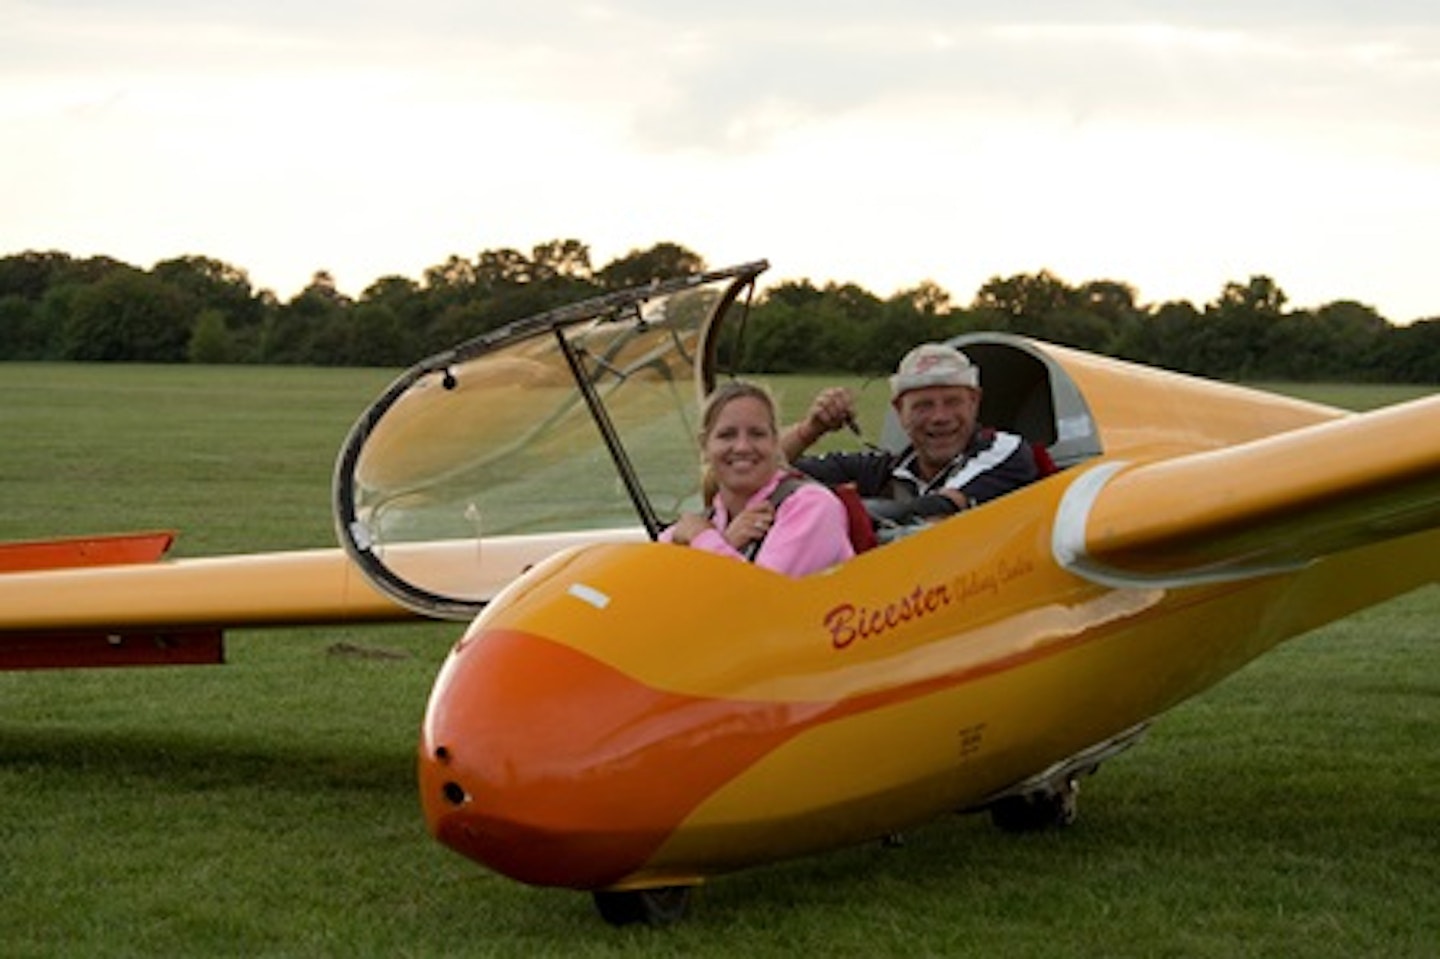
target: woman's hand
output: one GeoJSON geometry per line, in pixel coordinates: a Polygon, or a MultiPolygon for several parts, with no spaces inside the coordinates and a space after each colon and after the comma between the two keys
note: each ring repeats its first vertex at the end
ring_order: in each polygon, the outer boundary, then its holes
{"type": "Polygon", "coordinates": [[[671,531],[671,542],[678,545],[689,546],[693,538],[708,529],[713,528],[708,518],[702,514],[685,512],[681,514],[674,524],[671,531]]]}
{"type": "MultiPolygon", "coordinates": [[[[774,523],[774,507],[767,501],[744,510],[731,519],[722,534],[729,545],[737,551],[741,551],[753,541],[763,538],[774,523]]],[[[682,513],[673,526],[671,532],[671,543],[688,546],[693,539],[705,531],[714,528],[708,518],[702,514],[692,513],[682,513]]]]}
{"type": "Polygon", "coordinates": [[[773,524],[775,509],[767,500],[747,508],[731,519],[724,532],[725,539],[736,551],[741,551],[752,542],[763,538],[773,524]]]}

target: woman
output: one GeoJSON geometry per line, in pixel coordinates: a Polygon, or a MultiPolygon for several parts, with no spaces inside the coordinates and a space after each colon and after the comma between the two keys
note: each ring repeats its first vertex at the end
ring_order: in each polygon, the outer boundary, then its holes
{"type": "Polygon", "coordinates": [[[844,505],[829,489],[813,481],[787,485],[787,495],[774,495],[791,474],[783,466],[774,401],[766,390],[754,384],[732,380],[715,389],[704,406],[700,438],[707,493],[713,490],[712,509],[708,515],[687,513],[661,534],[661,540],[743,559],[752,559],[756,564],[790,576],[802,576],[831,566],[854,556],[848,535],[848,520],[844,505]]]}

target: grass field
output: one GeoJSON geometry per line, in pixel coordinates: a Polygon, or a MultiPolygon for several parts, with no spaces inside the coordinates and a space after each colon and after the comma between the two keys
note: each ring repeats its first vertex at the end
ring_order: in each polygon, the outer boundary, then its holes
{"type": "MultiPolygon", "coordinates": [[[[457,629],[449,624],[232,633],[226,667],[0,674],[0,956],[879,956],[1436,956],[1440,940],[1440,590],[1430,588],[1290,642],[1157,722],[1146,740],[1084,783],[1079,824],[1063,833],[1017,837],[996,832],[983,817],[950,817],[912,833],[902,848],[861,847],[727,876],[702,889],[689,921],[669,930],[607,928],[585,895],[522,886],[486,872],[433,843],[424,832],[413,779],[414,741],[430,684],[457,629]]],[[[330,545],[329,483],[334,454],[352,420],[390,378],[385,371],[225,369],[0,365],[0,540],[168,526],[183,530],[177,552],[185,556],[330,545]]],[[[1304,395],[1360,408],[1400,399],[1419,391],[1324,386],[1304,395]]],[[[810,396],[812,381],[784,381],[781,391],[792,408],[810,396]]]]}

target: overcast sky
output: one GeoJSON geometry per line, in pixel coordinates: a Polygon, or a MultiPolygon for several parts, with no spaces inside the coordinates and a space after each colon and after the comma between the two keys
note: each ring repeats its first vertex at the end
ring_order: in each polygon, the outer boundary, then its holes
{"type": "Polygon", "coordinates": [[[1070,283],[1102,278],[1132,283],[1143,302],[1214,300],[1226,282],[1269,274],[1299,308],[1355,298],[1397,323],[1440,314],[1440,7],[1431,0],[1216,0],[1212,2],[729,0],[726,4],[648,0],[578,2],[229,0],[0,0],[0,255],[34,249],[111,256],[144,267],[186,253],[220,258],[287,300],[323,268],[352,296],[385,274],[413,277],[449,257],[570,237],[589,245],[596,268],[633,249],[678,241],[717,267],[764,257],[773,263],[768,278],[854,281],[882,297],[932,279],[963,305],[989,277],[1049,269],[1070,283]]]}

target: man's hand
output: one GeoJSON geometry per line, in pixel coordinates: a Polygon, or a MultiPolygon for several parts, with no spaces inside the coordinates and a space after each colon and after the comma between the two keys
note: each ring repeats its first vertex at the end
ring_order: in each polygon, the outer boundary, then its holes
{"type": "Polygon", "coordinates": [[[956,490],[945,488],[936,492],[954,504],[954,511],[957,512],[972,508],[976,505],[974,500],[969,497],[965,494],[956,490]]]}
{"type": "Polygon", "coordinates": [[[784,431],[781,437],[781,445],[786,458],[793,461],[825,434],[839,429],[854,421],[856,414],[855,400],[852,391],[843,387],[831,387],[823,390],[815,397],[805,417],[784,431]]]}
{"type": "Polygon", "coordinates": [[[807,426],[815,431],[817,440],[820,435],[840,429],[855,418],[856,412],[854,395],[849,389],[842,387],[833,387],[822,390],[814,399],[805,419],[807,426]]]}

